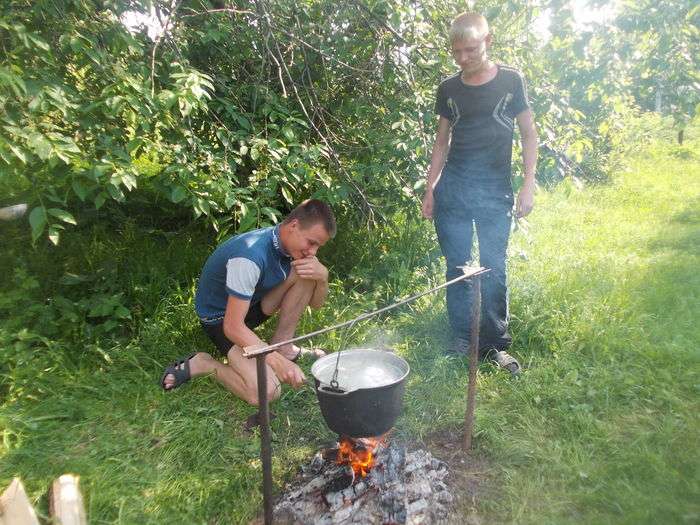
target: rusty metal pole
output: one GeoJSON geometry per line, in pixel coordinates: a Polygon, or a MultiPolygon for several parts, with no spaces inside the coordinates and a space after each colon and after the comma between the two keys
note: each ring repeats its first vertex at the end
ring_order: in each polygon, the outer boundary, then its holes
{"type": "Polygon", "coordinates": [[[267,391],[267,372],[265,360],[265,355],[282,346],[309,338],[344,326],[351,325],[359,321],[395,308],[425,295],[436,291],[463,279],[475,278],[474,290],[478,305],[472,317],[472,345],[469,351],[474,354],[473,364],[470,360],[470,377],[467,413],[467,439],[465,443],[466,448],[470,447],[473,412],[476,366],[478,350],[479,319],[480,311],[480,275],[490,270],[479,267],[463,267],[464,275],[442,284],[429,290],[417,294],[375,311],[364,314],[357,318],[336,325],[285,341],[267,345],[248,346],[243,349],[243,356],[249,359],[256,358],[259,405],[259,425],[261,429],[261,457],[263,473],[263,490],[265,525],[272,524],[272,471],[271,440],[267,391]]]}
{"type": "Polygon", "coordinates": [[[259,412],[259,424],[261,432],[261,446],[260,453],[262,465],[263,481],[263,491],[264,521],[265,525],[271,525],[273,520],[272,503],[272,470],[271,437],[268,400],[267,393],[267,372],[265,358],[265,353],[256,357],[258,390],[259,412]]]}
{"type": "Polygon", "coordinates": [[[471,324],[470,337],[469,360],[469,369],[467,399],[467,403],[465,417],[465,426],[463,448],[467,452],[471,449],[475,407],[476,397],[476,387],[478,360],[479,344],[479,337],[481,310],[481,277],[477,275],[473,277],[472,286],[471,324]]]}

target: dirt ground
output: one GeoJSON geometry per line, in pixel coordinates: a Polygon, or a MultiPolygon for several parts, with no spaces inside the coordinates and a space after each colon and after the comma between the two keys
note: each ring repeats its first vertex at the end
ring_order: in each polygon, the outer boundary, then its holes
{"type": "Polygon", "coordinates": [[[435,457],[447,463],[449,472],[446,483],[455,499],[450,517],[446,523],[453,525],[484,525],[484,520],[478,511],[479,507],[478,502],[491,496],[495,490],[493,479],[493,467],[486,458],[474,452],[467,454],[462,449],[462,442],[463,436],[461,430],[456,429],[451,431],[442,431],[427,436],[423,441],[415,444],[415,448],[423,448],[427,450],[435,457]]]}

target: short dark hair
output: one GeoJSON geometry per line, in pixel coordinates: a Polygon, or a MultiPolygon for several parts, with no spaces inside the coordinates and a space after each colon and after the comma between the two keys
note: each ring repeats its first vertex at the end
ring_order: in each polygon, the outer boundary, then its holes
{"type": "Polygon", "coordinates": [[[287,224],[296,218],[304,229],[312,226],[317,223],[322,223],[326,231],[332,239],[335,235],[337,230],[335,218],[332,210],[328,204],[318,199],[307,199],[291,211],[282,223],[287,224]]]}

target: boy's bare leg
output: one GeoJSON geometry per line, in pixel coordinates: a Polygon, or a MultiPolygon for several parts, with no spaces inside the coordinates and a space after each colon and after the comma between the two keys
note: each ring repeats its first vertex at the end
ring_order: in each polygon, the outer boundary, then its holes
{"type": "MultiPolygon", "coordinates": [[[[257,381],[257,369],[255,360],[243,357],[241,349],[234,345],[228,353],[228,364],[224,364],[215,359],[209,353],[201,352],[189,360],[191,377],[211,375],[228,390],[248,403],[257,406],[258,402],[257,381]]],[[[316,286],[316,282],[299,278],[293,269],[288,278],[272,290],[263,298],[261,306],[264,313],[269,316],[279,310],[278,323],[270,344],[293,338],[295,331],[304,309],[308,306],[316,286]]],[[[268,400],[273,401],[280,396],[280,382],[271,367],[267,364],[268,400]]],[[[297,352],[291,344],[276,350],[287,359],[295,358],[297,352]]],[[[165,388],[169,389],[174,382],[174,376],[168,375],[164,381],[165,388]]]]}
{"type": "MultiPolygon", "coordinates": [[[[228,365],[222,363],[215,359],[209,353],[199,352],[189,360],[191,378],[205,375],[211,375],[230,392],[254,406],[258,406],[257,371],[255,359],[248,359],[243,357],[241,349],[234,345],[228,353],[228,365]]],[[[280,394],[280,382],[268,364],[267,368],[268,400],[272,401],[278,398],[280,394]]],[[[174,378],[171,374],[164,379],[165,388],[169,389],[174,382],[174,378]]]]}
{"type": "MultiPolygon", "coordinates": [[[[190,360],[190,368],[192,376],[212,374],[218,382],[234,394],[253,405],[258,406],[257,375],[256,360],[243,357],[242,350],[234,345],[228,353],[228,364],[225,365],[205,353],[200,353],[190,360]]],[[[288,279],[273,289],[263,298],[261,306],[264,313],[269,315],[279,311],[278,324],[269,344],[293,338],[297,326],[303,312],[310,302],[316,285],[315,281],[302,279],[292,269],[288,279]]],[[[271,367],[267,364],[268,400],[273,401],[279,397],[281,390],[280,381],[271,367]]],[[[276,350],[280,354],[289,359],[295,358],[297,352],[291,344],[276,350]]]]}
{"type": "MultiPolygon", "coordinates": [[[[310,301],[317,282],[299,278],[293,269],[289,278],[271,291],[263,298],[261,306],[264,313],[269,314],[279,310],[278,324],[270,341],[271,344],[293,338],[301,316],[310,301]]],[[[293,345],[289,344],[277,349],[278,353],[289,359],[295,358],[297,352],[293,345]]]]}
{"type": "MultiPolygon", "coordinates": [[[[234,373],[232,374],[224,372],[220,378],[217,374],[217,380],[228,389],[252,405],[257,406],[259,401],[258,397],[257,366],[255,358],[245,358],[241,348],[234,345],[228,353],[228,365],[221,365],[225,368],[234,373]]],[[[272,368],[266,364],[267,372],[267,393],[268,403],[279,398],[281,391],[281,383],[272,368]]]]}

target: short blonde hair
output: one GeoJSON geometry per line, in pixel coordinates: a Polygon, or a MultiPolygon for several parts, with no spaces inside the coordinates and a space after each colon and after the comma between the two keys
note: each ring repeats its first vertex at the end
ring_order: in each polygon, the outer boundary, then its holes
{"type": "Polygon", "coordinates": [[[489,34],[489,27],[486,18],[480,14],[472,12],[464,12],[457,16],[452,22],[449,33],[450,43],[467,39],[480,39],[489,34]]]}

